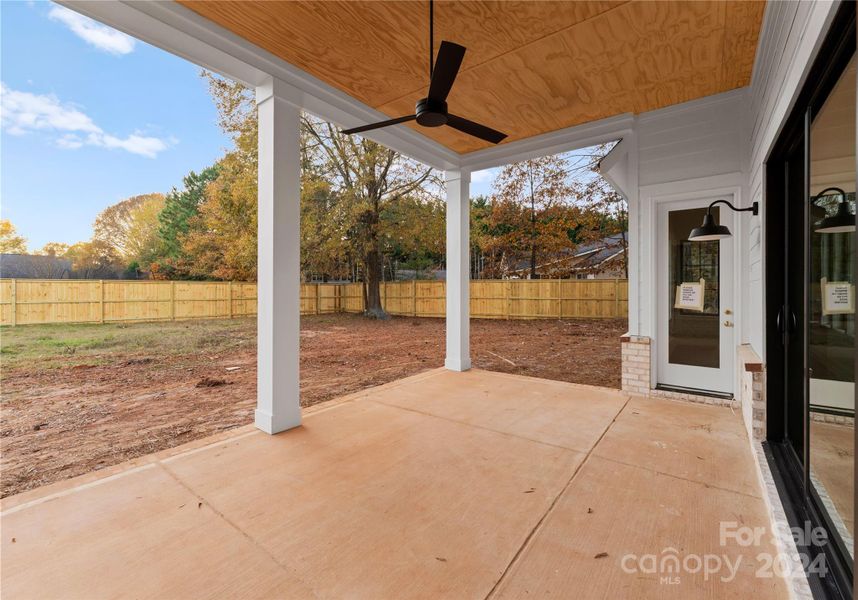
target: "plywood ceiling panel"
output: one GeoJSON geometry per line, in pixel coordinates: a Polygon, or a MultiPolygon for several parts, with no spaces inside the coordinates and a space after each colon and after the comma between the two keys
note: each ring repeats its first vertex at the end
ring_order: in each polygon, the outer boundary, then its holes
{"type": "MultiPolygon", "coordinates": [[[[749,83],[765,1],[728,1],[655,2],[645,0],[520,2],[439,0],[435,6],[436,51],[441,38],[461,44],[468,49],[460,74],[448,100],[450,111],[508,133],[508,142],[627,112],[639,113],[745,86],[749,83]]],[[[428,3],[411,1],[307,1],[303,2],[178,0],[192,10],[365,103],[393,117],[414,113],[414,102],[425,95],[428,84],[428,3]]],[[[455,151],[465,153],[488,147],[488,143],[444,127],[431,129],[410,125],[455,151]]]]}

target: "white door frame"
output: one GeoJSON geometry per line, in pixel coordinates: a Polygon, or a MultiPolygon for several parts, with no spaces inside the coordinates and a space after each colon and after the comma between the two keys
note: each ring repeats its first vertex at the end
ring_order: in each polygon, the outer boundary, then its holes
{"type": "MultiPolygon", "coordinates": [[[[732,392],[733,358],[735,323],[733,283],[733,237],[720,240],[719,289],[719,304],[721,311],[719,315],[719,369],[669,363],[668,354],[669,317],[674,300],[669,288],[669,262],[667,222],[669,212],[681,210],[705,208],[713,201],[721,199],[734,203],[733,195],[712,197],[661,203],[658,208],[658,222],[656,238],[657,266],[657,286],[656,313],[657,339],[662,342],[657,345],[657,384],[720,392],[732,392]]],[[[735,231],[734,213],[725,206],[720,206],[718,223],[735,231]]]]}
{"type": "MultiPolygon", "coordinates": [[[[663,346],[666,352],[667,337],[662,337],[659,308],[660,270],[661,259],[666,257],[661,245],[662,238],[659,234],[659,218],[664,204],[673,209],[679,208],[683,202],[689,203],[688,207],[701,206],[720,198],[727,199],[738,207],[742,207],[744,192],[741,172],[722,175],[641,187],[642,210],[645,216],[643,222],[649,224],[644,245],[649,260],[641,265],[644,269],[642,285],[647,288],[644,296],[648,301],[649,306],[645,307],[646,329],[651,338],[651,388],[660,383],[667,383],[662,375],[659,357],[663,346]]],[[[721,308],[731,308],[733,312],[730,319],[735,325],[731,330],[730,348],[721,364],[724,370],[723,385],[719,386],[724,392],[737,393],[736,368],[736,346],[741,340],[741,326],[743,309],[741,305],[741,254],[744,248],[742,237],[745,225],[728,208],[722,207],[721,214],[728,217],[729,221],[723,221],[733,232],[730,283],[732,289],[730,298],[721,298],[721,308]]],[[[690,387],[703,389],[699,383],[690,387]]],[[[721,326],[723,330],[724,315],[721,315],[721,326]]]]}

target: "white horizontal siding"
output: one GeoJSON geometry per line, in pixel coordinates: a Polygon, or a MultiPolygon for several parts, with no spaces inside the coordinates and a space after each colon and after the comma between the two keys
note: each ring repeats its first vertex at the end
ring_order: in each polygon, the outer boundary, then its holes
{"type": "Polygon", "coordinates": [[[744,207],[755,201],[761,204],[761,216],[738,219],[735,232],[738,276],[737,343],[749,343],[758,355],[765,357],[764,334],[764,210],[764,162],[790,110],[836,7],[832,2],[823,0],[815,3],[770,1],[767,6],[750,87],[638,115],[635,121],[633,143],[624,148],[630,159],[615,169],[617,177],[637,172],[637,202],[631,201],[632,248],[637,267],[630,272],[630,312],[635,334],[653,336],[655,331],[654,281],[655,273],[654,247],[655,220],[650,198],[659,193],[689,192],[707,186],[736,185],[744,207]]]}
{"type": "Polygon", "coordinates": [[[738,171],[742,168],[746,145],[743,139],[743,125],[745,121],[745,107],[747,103],[747,90],[741,90],[718,95],[657,111],[642,114],[638,120],[640,185],[644,186],[698,178],[738,171]]]}
{"type": "Polygon", "coordinates": [[[760,202],[761,214],[759,219],[754,219],[747,233],[748,263],[748,310],[743,325],[744,337],[765,361],[764,260],[764,230],[760,226],[766,210],[779,210],[778,206],[770,206],[779,199],[765,198],[764,189],[765,161],[793,106],[794,102],[836,9],[837,3],[828,1],[812,2],[770,2],[767,5],[750,88],[750,139],[746,142],[749,147],[749,162],[745,169],[748,174],[750,200],[760,202]]]}

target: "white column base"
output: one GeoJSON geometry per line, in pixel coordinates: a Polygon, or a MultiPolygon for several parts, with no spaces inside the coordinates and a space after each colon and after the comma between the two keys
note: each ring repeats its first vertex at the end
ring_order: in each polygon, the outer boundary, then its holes
{"type": "Polygon", "coordinates": [[[471,363],[470,359],[452,358],[446,358],[444,367],[448,370],[460,372],[466,371],[471,368],[471,363]]]}
{"type": "Polygon", "coordinates": [[[301,416],[299,410],[297,415],[279,415],[275,416],[259,409],[255,410],[254,422],[256,427],[266,433],[271,434],[275,434],[301,425],[301,416]]]}

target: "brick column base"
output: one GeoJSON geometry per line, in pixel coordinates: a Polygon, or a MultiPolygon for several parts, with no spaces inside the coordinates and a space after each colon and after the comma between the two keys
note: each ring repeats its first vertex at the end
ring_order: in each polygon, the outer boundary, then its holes
{"type": "Polygon", "coordinates": [[[744,422],[750,438],[756,441],[763,441],[766,436],[766,418],[765,369],[764,365],[759,357],[748,344],[739,345],[738,352],[739,363],[741,370],[741,390],[739,399],[741,404],[744,422]]]}
{"type": "Polygon", "coordinates": [[[645,395],[649,395],[651,382],[651,343],[650,337],[627,335],[621,336],[622,382],[622,390],[627,392],[645,395]]]}

